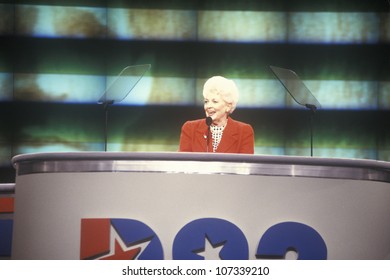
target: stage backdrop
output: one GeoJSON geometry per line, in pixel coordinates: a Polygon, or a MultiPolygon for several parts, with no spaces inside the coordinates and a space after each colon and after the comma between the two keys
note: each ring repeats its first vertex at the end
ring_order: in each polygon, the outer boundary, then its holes
{"type": "Polygon", "coordinates": [[[104,110],[96,102],[115,76],[127,65],[151,64],[151,68],[133,90],[121,103],[111,106],[108,113],[108,151],[176,151],[179,143],[180,127],[186,120],[203,117],[202,98],[202,86],[206,79],[214,75],[223,75],[236,81],[241,94],[238,108],[232,117],[252,124],[255,130],[255,154],[284,155],[310,155],[310,113],[296,104],[270,70],[270,65],[294,69],[322,105],[313,118],[314,155],[320,157],[339,157],[390,160],[390,128],[387,123],[390,116],[390,10],[388,1],[344,1],[328,0],[254,1],[83,1],[36,1],[0,1],[0,166],[8,166],[13,154],[50,151],[102,151],[104,147],[104,110]]]}

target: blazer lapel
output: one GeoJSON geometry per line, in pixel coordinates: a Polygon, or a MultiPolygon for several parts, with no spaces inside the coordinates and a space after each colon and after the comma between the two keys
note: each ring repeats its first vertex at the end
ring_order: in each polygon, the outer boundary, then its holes
{"type": "MultiPolygon", "coordinates": [[[[206,152],[207,150],[207,136],[208,128],[205,122],[201,122],[196,130],[196,144],[199,148],[201,150],[206,152]]],[[[211,137],[211,135],[209,135],[210,139],[209,144],[212,142],[211,137]]],[[[210,147],[210,145],[208,146],[210,147]]],[[[209,149],[210,152],[210,148],[209,149]]]]}
{"type": "Polygon", "coordinates": [[[218,146],[217,151],[218,152],[224,153],[225,152],[229,152],[230,148],[235,145],[236,145],[239,140],[239,134],[237,128],[236,122],[232,119],[230,118],[228,121],[227,125],[223,132],[223,135],[221,141],[218,146]]]}

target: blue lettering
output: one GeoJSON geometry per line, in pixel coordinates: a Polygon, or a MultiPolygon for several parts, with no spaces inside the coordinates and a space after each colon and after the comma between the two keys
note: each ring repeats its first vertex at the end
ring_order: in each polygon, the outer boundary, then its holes
{"type": "Polygon", "coordinates": [[[304,224],[295,222],[284,222],[275,225],[268,229],[261,238],[257,249],[256,258],[260,259],[263,258],[278,258],[283,259],[288,251],[293,251],[297,252],[299,260],[322,260],[327,259],[327,248],[325,242],[317,231],[310,227],[304,224]]]}

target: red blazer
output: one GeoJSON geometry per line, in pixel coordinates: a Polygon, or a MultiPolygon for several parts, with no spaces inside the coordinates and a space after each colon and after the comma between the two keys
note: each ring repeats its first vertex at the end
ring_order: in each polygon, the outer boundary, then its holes
{"type": "MultiPolygon", "coordinates": [[[[229,117],[227,125],[224,130],[223,135],[216,152],[221,153],[237,153],[254,154],[254,132],[252,127],[248,124],[242,122],[236,121],[229,117]]],[[[206,124],[205,119],[197,119],[199,120],[188,121],[183,125],[181,131],[179,151],[182,152],[213,152],[212,145],[211,132],[208,148],[207,150],[207,141],[208,127],[206,124]]]]}

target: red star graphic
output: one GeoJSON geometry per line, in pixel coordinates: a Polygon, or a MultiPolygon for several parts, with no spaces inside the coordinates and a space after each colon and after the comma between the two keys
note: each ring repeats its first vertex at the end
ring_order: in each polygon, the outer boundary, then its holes
{"type": "Polygon", "coordinates": [[[115,253],[112,255],[105,257],[101,258],[101,260],[134,260],[140,252],[141,250],[141,248],[137,248],[129,250],[123,250],[118,241],[116,239],[115,242],[115,253]]]}

